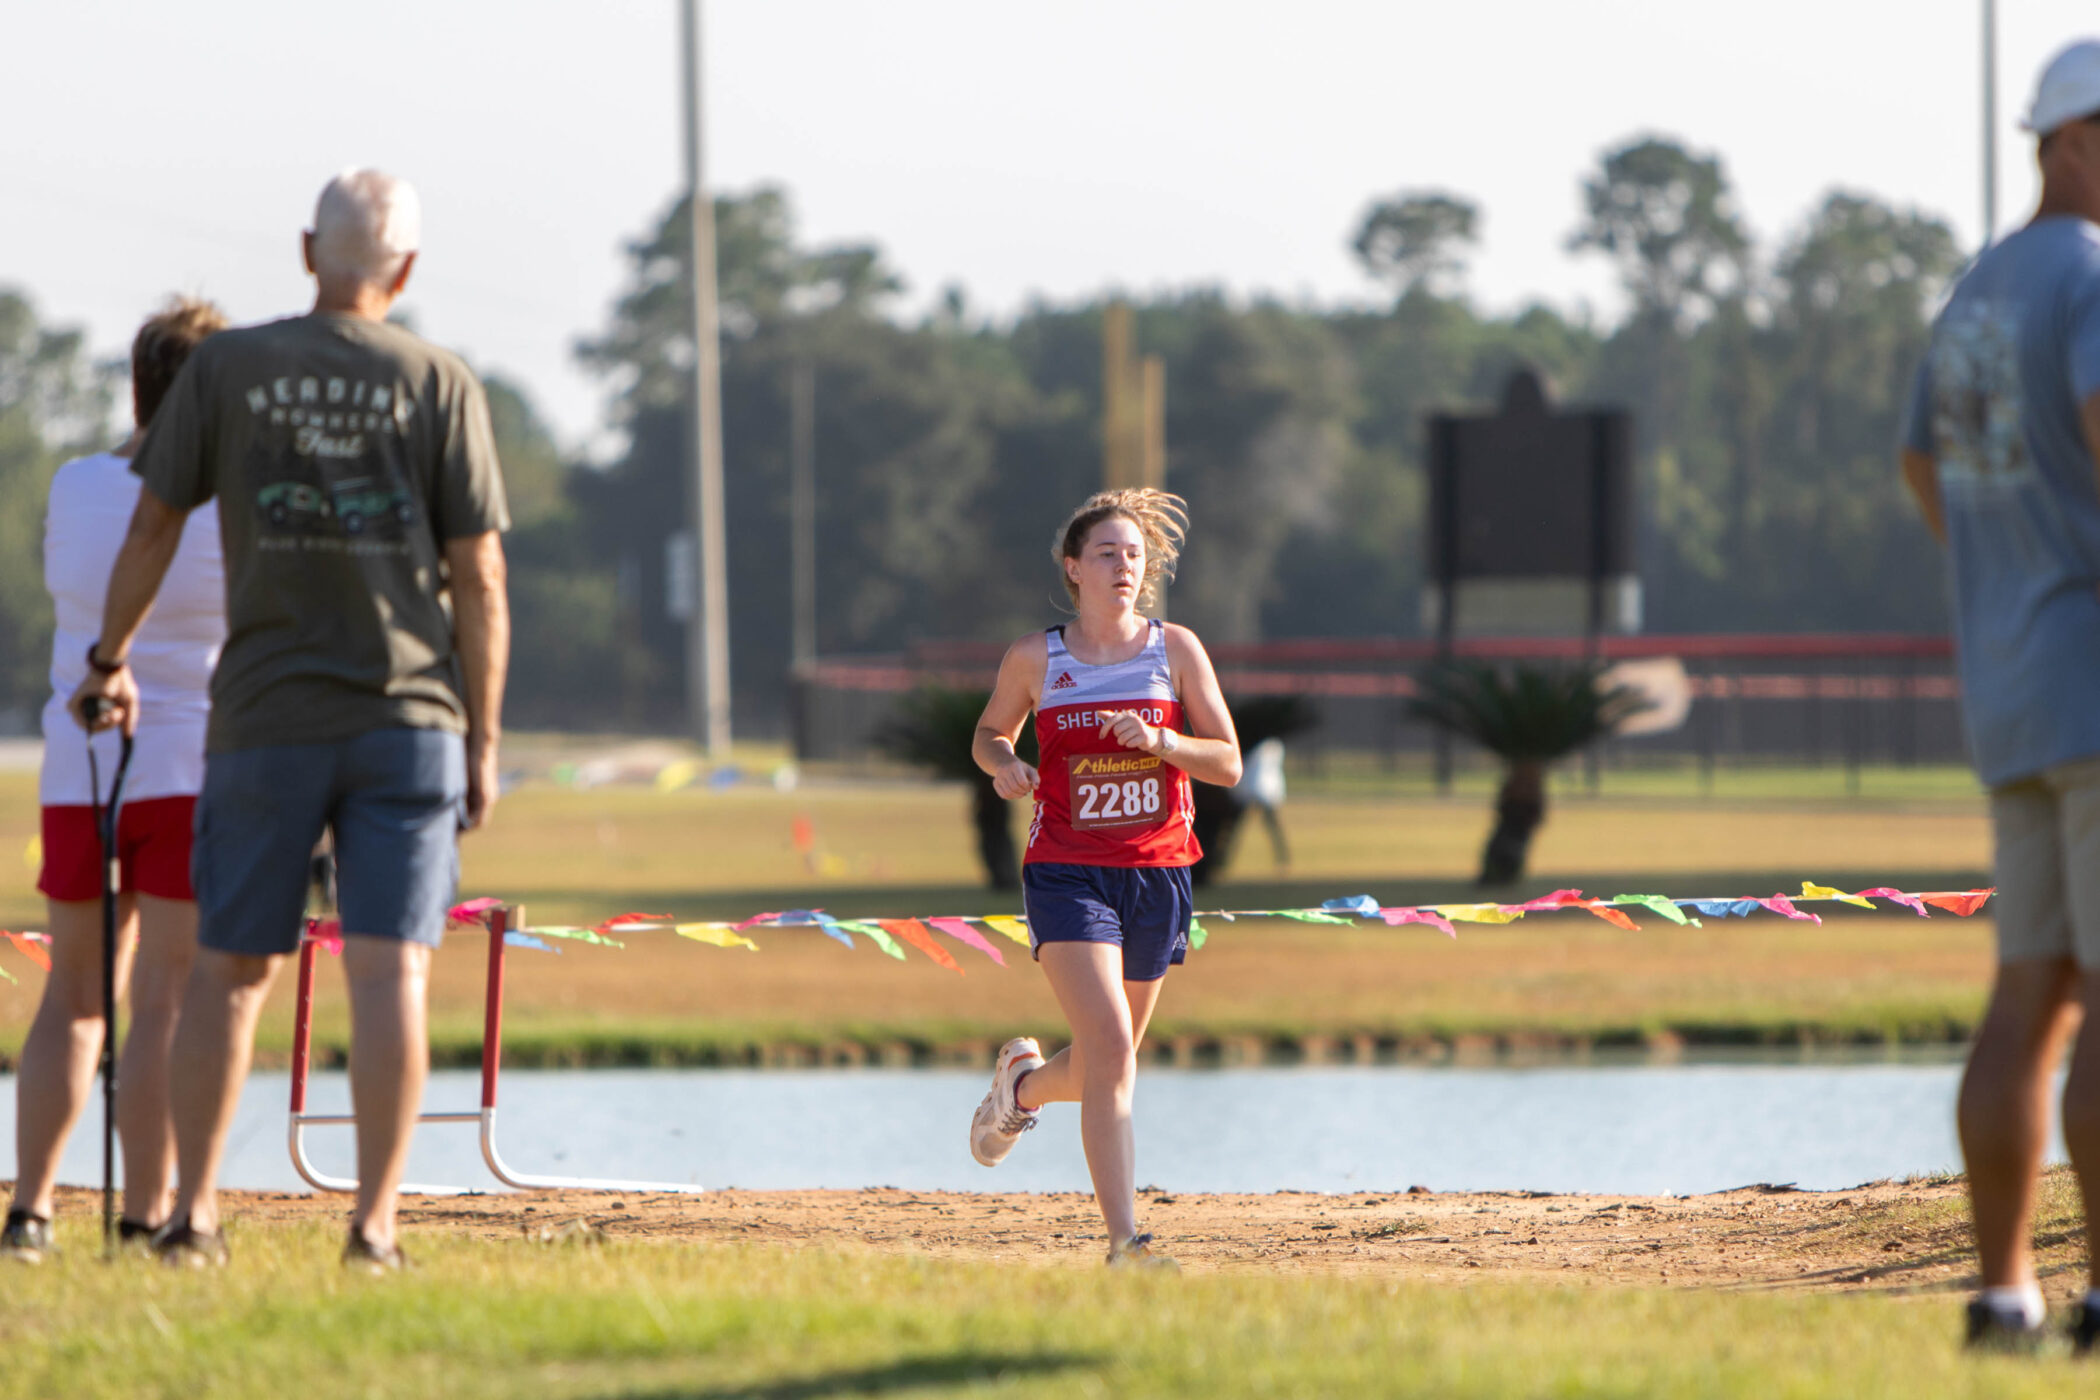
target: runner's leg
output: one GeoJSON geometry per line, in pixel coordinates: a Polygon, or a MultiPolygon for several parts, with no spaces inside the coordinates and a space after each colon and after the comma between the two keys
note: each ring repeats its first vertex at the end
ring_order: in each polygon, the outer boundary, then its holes
{"type": "Polygon", "coordinates": [[[117,1114],[125,1171],[123,1217],[155,1227],[166,1221],[175,1185],[175,1144],[169,1096],[169,1061],[179,1009],[196,953],[197,910],[193,901],[142,894],[138,898],[140,937],[130,983],[130,1017],[120,1059],[117,1114]]]}
{"type": "MultiPolygon", "coordinates": [[[[1041,950],[1041,963],[1075,1038],[1060,1072],[1067,1079],[1078,1078],[1082,1141],[1099,1205],[1112,1240],[1125,1240],[1135,1233],[1134,1138],[1132,1119],[1136,1043],[1131,1006],[1121,979],[1122,949],[1110,943],[1047,943],[1041,950]]],[[[1030,1074],[1024,1086],[1032,1090],[1041,1070],[1030,1074]]]]}
{"type": "Polygon", "coordinates": [[[350,991],[352,1016],[351,1083],[357,1127],[358,1201],[352,1224],[374,1245],[384,1249],[394,1246],[396,1207],[413,1131],[421,1108],[428,1067],[426,1008],[431,948],[394,938],[345,934],[344,963],[350,991]]]}
{"type": "MultiPolygon", "coordinates": [[[[17,1174],[13,1206],[48,1220],[52,1215],[56,1174],[65,1143],[91,1095],[102,1042],[101,957],[101,901],[47,901],[47,932],[51,939],[52,969],[22,1048],[17,1076],[16,1138],[17,1174]]],[[[118,985],[122,987],[135,914],[131,895],[119,896],[118,985]]]]}

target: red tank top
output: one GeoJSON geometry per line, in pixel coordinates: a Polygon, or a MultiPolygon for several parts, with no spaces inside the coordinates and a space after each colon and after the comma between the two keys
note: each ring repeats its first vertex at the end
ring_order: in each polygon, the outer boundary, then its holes
{"type": "Polygon", "coordinates": [[[1127,748],[1099,732],[1104,715],[1133,710],[1145,723],[1185,733],[1182,707],[1173,689],[1163,623],[1153,620],[1144,649],[1129,661],[1100,666],[1080,664],[1065,647],[1062,627],[1046,633],[1048,660],[1035,720],[1040,751],[1040,780],[1025,858],[1026,863],[1071,863],[1113,867],[1176,867],[1194,864],[1202,854],[1193,832],[1193,804],[1189,776],[1158,756],[1127,748]]]}

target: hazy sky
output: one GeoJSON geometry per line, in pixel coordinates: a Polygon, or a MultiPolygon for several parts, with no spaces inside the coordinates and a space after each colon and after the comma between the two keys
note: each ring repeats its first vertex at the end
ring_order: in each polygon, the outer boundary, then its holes
{"type": "MultiPolygon", "coordinates": [[[[1231,0],[987,4],[982,0],[709,0],[706,19],[710,180],[720,189],[777,181],[790,189],[809,241],[877,241],[910,282],[909,308],[957,282],[981,313],[1008,315],[1029,301],[1208,284],[1330,303],[1372,297],[1345,243],[1368,198],[1405,187],[1444,187],[1477,200],[1486,216],[1471,286],[1490,308],[1537,299],[1613,312],[1606,269],[1563,251],[1584,176],[1607,147],[1637,133],[1665,133],[1724,156],[1744,214],[1761,239],[1782,237],[1833,186],[1944,214],[1971,243],[1980,227],[1979,0],[1769,0],[1755,7],[1604,0],[1254,4],[1231,0]]],[[[625,273],[620,248],[671,203],[681,186],[676,0],[375,0],[335,6],[264,0],[9,5],[6,80],[0,87],[0,281],[28,291],[48,321],[86,326],[98,351],[120,350],[140,316],[174,289],[203,293],[246,320],[301,310],[309,297],[295,241],[324,179],[347,164],[375,164],[413,179],[425,199],[425,252],[408,300],[422,332],[527,385],[567,441],[580,442],[599,424],[602,389],[574,367],[569,346],[601,323],[625,273]]],[[[2001,223],[2022,216],[2034,195],[2030,145],[2015,126],[2044,58],[2100,21],[2073,0],[2000,0],[2001,223]]]]}

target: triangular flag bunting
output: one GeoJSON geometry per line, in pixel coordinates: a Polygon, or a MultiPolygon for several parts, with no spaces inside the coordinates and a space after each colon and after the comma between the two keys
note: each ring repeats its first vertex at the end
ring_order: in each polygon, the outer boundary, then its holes
{"type": "Polygon", "coordinates": [[[960,918],[931,918],[926,921],[934,928],[983,953],[1000,966],[1006,966],[1005,958],[1001,952],[960,918]]]}

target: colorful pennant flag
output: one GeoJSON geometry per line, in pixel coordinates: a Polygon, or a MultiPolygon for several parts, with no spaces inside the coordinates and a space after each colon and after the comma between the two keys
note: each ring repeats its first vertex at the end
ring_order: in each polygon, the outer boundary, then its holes
{"type": "Polygon", "coordinates": [[[1855,905],[1859,907],[1870,909],[1874,907],[1871,900],[1859,894],[1847,894],[1832,887],[1820,885],[1804,880],[1802,884],[1801,897],[1811,899],[1826,899],[1855,905]]]}
{"type": "Polygon", "coordinates": [[[1972,914],[1996,892],[1992,888],[1965,892],[1940,892],[1921,894],[1920,899],[1927,904],[1966,917],[1972,914]]]}
{"type": "Polygon", "coordinates": [[[1506,924],[1523,917],[1522,908],[1515,906],[1504,906],[1492,903],[1435,905],[1435,912],[1452,921],[1488,924],[1506,924]]]}
{"type": "Polygon", "coordinates": [[[1758,903],[1772,912],[1779,913],[1790,919],[1805,921],[1820,925],[1822,921],[1819,915],[1799,910],[1785,894],[1776,894],[1772,897],[1759,899],[1758,903]]]}
{"type": "Polygon", "coordinates": [[[1448,936],[1455,938],[1456,932],[1451,922],[1436,911],[1416,908],[1381,908],[1379,914],[1389,926],[1400,926],[1411,923],[1423,923],[1438,928],[1448,936]]]}
{"type": "Polygon", "coordinates": [[[47,973],[51,971],[52,966],[50,956],[42,945],[43,939],[38,935],[22,932],[0,931],[0,937],[5,937],[17,950],[47,973]]]}
{"type": "Polygon", "coordinates": [[[1861,891],[1862,896],[1882,898],[1911,909],[1920,917],[1930,918],[1930,914],[1924,903],[1918,896],[1886,887],[1877,887],[1861,891]]]}
{"type": "Polygon", "coordinates": [[[1006,967],[1005,958],[1001,952],[960,918],[936,917],[925,921],[932,927],[983,953],[1001,967],[1006,967]]]}
{"type": "Polygon", "coordinates": [[[1613,897],[1610,902],[1617,905],[1633,905],[1646,908],[1679,925],[1696,924],[1696,920],[1689,919],[1675,901],[1667,897],[1653,894],[1621,894],[1613,897]]]}
{"type": "Polygon", "coordinates": [[[907,959],[904,951],[887,931],[874,922],[864,921],[840,921],[840,927],[868,938],[886,955],[901,961],[907,959]]]}
{"type": "Polygon", "coordinates": [[[726,949],[740,947],[755,951],[759,950],[756,943],[737,932],[737,926],[717,922],[709,923],[675,924],[674,930],[678,936],[726,949]]]}
{"type": "Polygon", "coordinates": [[[898,938],[923,952],[938,965],[964,976],[964,970],[951,954],[934,939],[930,931],[916,918],[876,920],[883,928],[898,938]]]}
{"type": "Polygon", "coordinates": [[[990,928],[1023,947],[1032,947],[1026,923],[1020,919],[1003,916],[990,916],[981,920],[990,928]]]}

